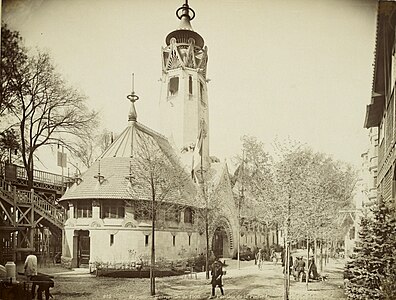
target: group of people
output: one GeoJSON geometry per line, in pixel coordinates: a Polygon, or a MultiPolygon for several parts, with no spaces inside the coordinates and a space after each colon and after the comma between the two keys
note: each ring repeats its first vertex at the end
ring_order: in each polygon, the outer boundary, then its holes
{"type": "MultiPolygon", "coordinates": [[[[303,256],[297,256],[295,260],[293,262],[293,258],[290,254],[289,268],[290,266],[290,272],[293,276],[296,281],[304,281],[306,277],[306,269],[305,271],[306,265],[303,256]]],[[[311,256],[308,262],[308,278],[315,280],[318,280],[320,277],[319,273],[318,273],[314,258],[315,257],[311,256]]],[[[284,258],[283,260],[282,258],[282,265],[284,268],[284,273],[285,271],[284,258]]]]}

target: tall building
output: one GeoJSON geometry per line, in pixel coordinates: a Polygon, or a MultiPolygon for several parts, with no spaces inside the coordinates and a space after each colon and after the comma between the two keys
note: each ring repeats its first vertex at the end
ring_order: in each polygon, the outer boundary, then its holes
{"type": "MultiPolygon", "coordinates": [[[[378,128],[378,161],[377,176],[375,176],[375,168],[370,169],[373,173],[376,183],[378,200],[388,205],[395,205],[396,189],[396,161],[395,144],[396,140],[395,119],[395,90],[396,68],[396,41],[395,37],[396,21],[396,2],[390,1],[379,1],[378,8],[376,40],[374,68],[374,75],[372,89],[371,102],[367,107],[364,128],[378,128]]],[[[375,140],[376,131],[371,131],[370,138],[375,140]]]]}
{"type": "Polygon", "coordinates": [[[202,151],[203,161],[206,166],[209,164],[209,117],[208,110],[207,75],[208,50],[201,35],[192,29],[191,22],[195,16],[194,10],[186,3],[177,10],[176,14],[180,21],[179,27],[169,33],[166,37],[166,46],[162,48],[162,70],[160,108],[161,114],[160,120],[162,133],[166,136],[177,152],[179,152],[183,162],[187,165],[191,165],[192,161],[192,151],[201,133],[203,139],[202,144],[202,151]]]}
{"type": "Polygon", "coordinates": [[[265,225],[244,224],[242,232],[238,231],[238,211],[227,165],[209,157],[209,130],[207,84],[206,76],[207,60],[207,49],[201,36],[191,28],[191,21],[195,16],[195,12],[186,3],[176,11],[181,25],[166,36],[166,45],[162,50],[162,92],[160,104],[163,135],[138,122],[135,102],[139,98],[133,93],[127,97],[131,103],[127,126],[121,134],[99,158],[66,192],[60,201],[68,211],[68,217],[64,225],[62,257],[63,262],[73,267],[101,262],[114,264],[125,263],[150,256],[151,232],[151,215],[144,210],[150,200],[150,186],[136,184],[136,180],[141,174],[141,162],[139,158],[145,150],[146,145],[150,145],[150,151],[155,151],[162,159],[180,167],[187,174],[184,188],[176,193],[170,193],[163,200],[163,205],[157,210],[156,229],[155,237],[157,258],[172,260],[191,257],[206,252],[206,244],[203,213],[207,207],[217,211],[216,217],[209,223],[209,249],[216,255],[222,257],[235,257],[237,237],[241,232],[241,245],[251,246],[269,244],[265,225]],[[196,167],[194,177],[190,173],[194,165],[196,167]]]}

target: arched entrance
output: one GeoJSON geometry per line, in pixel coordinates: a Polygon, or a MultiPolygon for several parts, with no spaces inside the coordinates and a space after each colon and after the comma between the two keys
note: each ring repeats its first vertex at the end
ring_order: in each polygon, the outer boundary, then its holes
{"type": "Polygon", "coordinates": [[[227,238],[226,231],[225,233],[224,227],[220,226],[221,227],[217,227],[214,233],[212,243],[212,250],[215,256],[218,257],[223,257],[224,251],[224,243],[227,238]]]}
{"type": "Polygon", "coordinates": [[[224,220],[224,221],[219,224],[216,228],[213,234],[212,241],[212,250],[214,255],[218,257],[231,257],[232,255],[233,248],[232,239],[232,232],[228,222],[224,220]]]}

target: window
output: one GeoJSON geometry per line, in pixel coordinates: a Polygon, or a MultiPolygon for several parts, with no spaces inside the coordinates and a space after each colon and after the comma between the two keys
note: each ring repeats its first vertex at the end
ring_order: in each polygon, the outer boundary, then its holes
{"type": "Polygon", "coordinates": [[[382,120],[380,124],[379,133],[379,144],[381,145],[383,141],[385,134],[385,125],[384,127],[385,119],[385,115],[384,115],[382,120]]]}
{"type": "Polygon", "coordinates": [[[177,208],[173,209],[165,214],[165,221],[181,222],[180,221],[180,212],[177,208]]]}
{"type": "Polygon", "coordinates": [[[352,227],[350,230],[349,234],[350,236],[349,237],[351,240],[355,238],[355,227],[352,227]]]}
{"type": "Polygon", "coordinates": [[[91,218],[92,216],[92,202],[90,201],[84,201],[86,202],[77,203],[75,206],[75,217],[78,218],[91,218]]]}
{"type": "Polygon", "coordinates": [[[188,244],[190,247],[191,243],[191,237],[189,234],[188,239],[188,244]]]}
{"type": "Polygon", "coordinates": [[[145,245],[145,247],[147,247],[149,243],[149,235],[145,235],[144,239],[145,245]]]}
{"type": "Polygon", "coordinates": [[[114,243],[114,234],[110,234],[110,245],[111,247],[114,243]]]}
{"type": "Polygon", "coordinates": [[[109,201],[104,203],[103,202],[101,212],[102,218],[116,218],[114,219],[120,218],[124,218],[125,214],[125,208],[122,202],[120,201],[109,201]]]}
{"type": "Polygon", "coordinates": [[[143,203],[136,203],[135,207],[135,211],[134,216],[136,220],[151,220],[151,208],[150,208],[146,205],[143,203]]]}
{"type": "Polygon", "coordinates": [[[193,93],[193,89],[192,84],[193,86],[192,77],[193,76],[189,76],[189,94],[192,95],[193,93]]]}
{"type": "Polygon", "coordinates": [[[172,243],[174,247],[175,245],[175,238],[177,237],[173,235],[172,238],[172,243]]]}
{"type": "Polygon", "coordinates": [[[192,208],[186,208],[184,212],[184,223],[188,223],[192,224],[193,222],[193,213],[191,209],[192,208]]]}
{"type": "Polygon", "coordinates": [[[172,77],[171,79],[170,77],[168,92],[168,96],[173,96],[177,94],[179,86],[179,78],[177,77],[172,77]]]}

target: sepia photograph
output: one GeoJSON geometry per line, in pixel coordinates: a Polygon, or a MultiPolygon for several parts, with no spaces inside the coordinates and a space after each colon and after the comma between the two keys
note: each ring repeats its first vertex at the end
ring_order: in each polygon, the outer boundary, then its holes
{"type": "Polygon", "coordinates": [[[0,191],[0,300],[65,299],[241,299],[318,300],[339,299],[396,300],[396,114],[395,97],[396,65],[396,1],[370,0],[149,0],[1,0],[0,191]]]}

